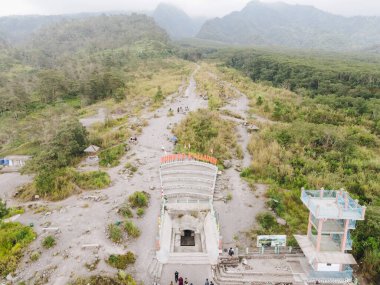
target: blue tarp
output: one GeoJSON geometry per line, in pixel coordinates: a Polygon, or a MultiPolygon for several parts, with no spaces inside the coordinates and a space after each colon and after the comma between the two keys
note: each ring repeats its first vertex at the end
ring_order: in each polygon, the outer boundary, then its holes
{"type": "Polygon", "coordinates": [[[0,158],[0,165],[9,165],[9,160],[0,158]]]}

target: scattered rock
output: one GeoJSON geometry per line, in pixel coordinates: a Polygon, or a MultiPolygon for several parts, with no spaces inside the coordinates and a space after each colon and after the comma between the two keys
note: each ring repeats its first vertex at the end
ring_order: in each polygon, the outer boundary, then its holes
{"type": "Polygon", "coordinates": [[[230,160],[226,160],[224,161],[223,162],[223,166],[227,169],[232,167],[232,162],[230,160]]]}

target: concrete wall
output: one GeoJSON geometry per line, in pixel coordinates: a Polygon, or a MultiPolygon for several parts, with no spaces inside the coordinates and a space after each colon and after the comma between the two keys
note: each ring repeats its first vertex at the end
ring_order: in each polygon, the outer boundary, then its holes
{"type": "Polygon", "coordinates": [[[170,215],[166,212],[164,215],[163,221],[161,221],[163,227],[161,232],[160,241],[160,249],[157,253],[157,258],[161,263],[165,263],[167,262],[169,258],[171,242],[172,234],[172,221],[170,215]]]}
{"type": "Polygon", "coordinates": [[[219,235],[216,224],[215,219],[210,212],[209,212],[205,219],[204,225],[205,239],[206,246],[207,252],[209,256],[210,262],[212,264],[217,264],[219,253],[219,235]]]}

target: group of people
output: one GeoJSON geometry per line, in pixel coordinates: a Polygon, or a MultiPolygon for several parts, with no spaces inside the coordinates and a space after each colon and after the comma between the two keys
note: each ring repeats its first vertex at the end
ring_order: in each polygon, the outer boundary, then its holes
{"type": "MultiPolygon", "coordinates": [[[[174,274],[175,281],[176,285],[178,282],[178,285],[193,285],[193,283],[189,283],[189,282],[186,277],[183,280],[183,277],[179,276],[179,272],[177,270],[174,274]]],[[[206,278],[205,285],[214,285],[214,283],[206,278]]],[[[170,285],[174,285],[173,281],[171,281],[170,285]]]]}
{"type": "Polygon", "coordinates": [[[189,111],[189,107],[187,105],[184,110],[182,107],[177,107],[177,113],[181,113],[188,112],[189,111]]]}

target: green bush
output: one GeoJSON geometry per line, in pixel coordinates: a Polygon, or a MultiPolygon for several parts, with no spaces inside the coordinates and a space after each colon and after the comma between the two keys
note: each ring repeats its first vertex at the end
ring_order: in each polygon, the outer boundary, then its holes
{"type": "Polygon", "coordinates": [[[100,171],[89,171],[91,172],[78,173],[76,174],[75,179],[75,183],[81,188],[86,190],[91,189],[101,189],[109,186],[111,182],[110,176],[106,172],[100,171]]]}
{"type": "Polygon", "coordinates": [[[127,233],[129,237],[135,238],[139,237],[141,233],[139,229],[132,221],[128,220],[126,220],[124,224],[124,229],[127,233]]]}
{"type": "Polygon", "coordinates": [[[120,161],[119,160],[123,155],[125,152],[125,148],[124,144],[120,144],[120,145],[113,147],[107,149],[100,152],[99,157],[99,165],[106,167],[114,167],[118,165],[119,165],[120,161]]]}
{"type": "Polygon", "coordinates": [[[9,214],[9,210],[6,206],[6,202],[4,202],[1,198],[0,200],[0,219],[4,218],[5,217],[9,214]]]}
{"type": "Polygon", "coordinates": [[[142,217],[145,213],[145,212],[144,208],[138,208],[136,213],[138,217],[142,217]]]}
{"type": "Polygon", "coordinates": [[[150,195],[144,191],[138,191],[129,196],[128,200],[133,208],[138,207],[147,207],[149,203],[149,198],[150,195]]]}
{"type": "Polygon", "coordinates": [[[112,242],[116,243],[120,243],[121,242],[123,238],[123,234],[122,231],[119,226],[118,226],[114,224],[109,224],[107,229],[108,231],[108,235],[112,242]]]}
{"type": "Polygon", "coordinates": [[[42,242],[42,246],[47,249],[54,247],[56,244],[56,242],[55,237],[54,237],[50,235],[46,237],[45,237],[42,242]]]}
{"type": "Polygon", "coordinates": [[[7,274],[15,271],[22,255],[23,250],[35,239],[36,235],[31,228],[23,225],[19,223],[0,223],[0,276],[6,276],[7,274]]]}
{"type": "Polygon", "coordinates": [[[114,254],[110,255],[107,261],[108,264],[115,268],[120,269],[126,269],[129,264],[134,264],[136,259],[134,254],[133,253],[133,252],[128,251],[126,254],[120,255],[119,254],[115,255],[114,254]]]}

